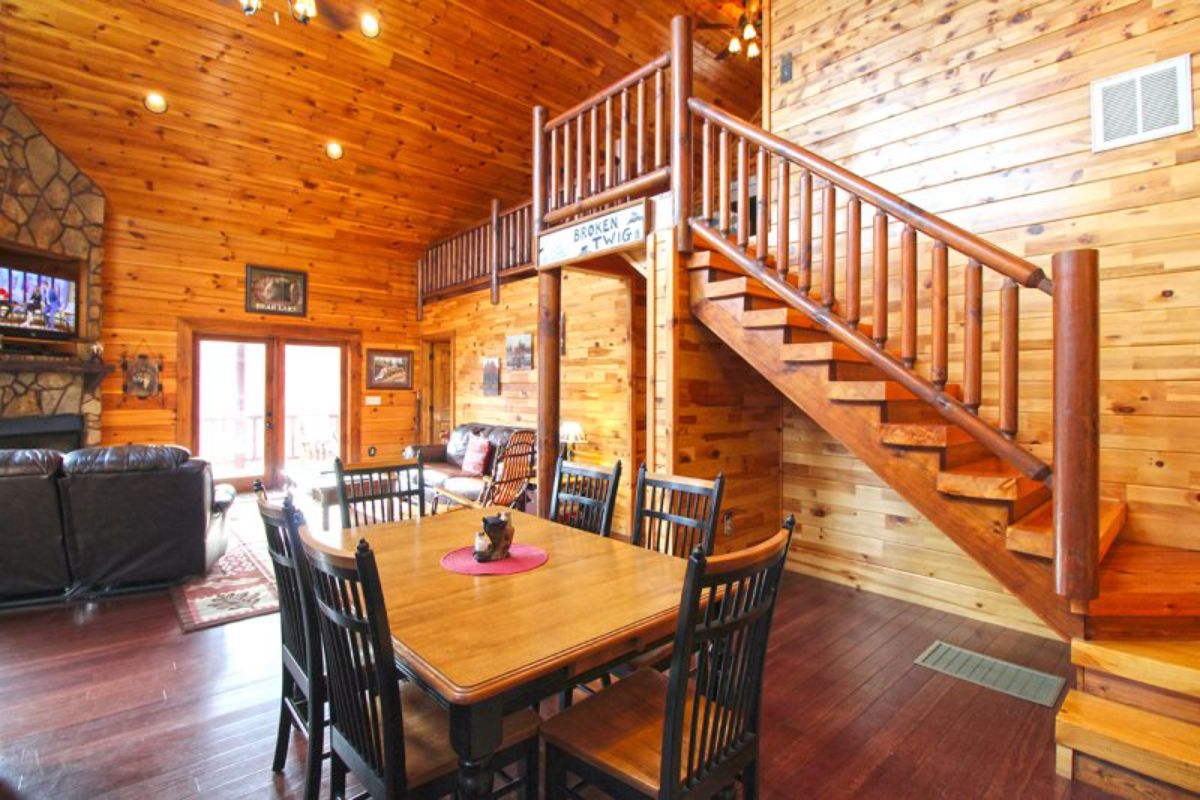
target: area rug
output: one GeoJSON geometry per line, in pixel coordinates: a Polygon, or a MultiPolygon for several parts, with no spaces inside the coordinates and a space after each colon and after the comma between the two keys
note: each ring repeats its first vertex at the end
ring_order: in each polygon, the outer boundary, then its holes
{"type": "Polygon", "coordinates": [[[264,535],[259,535],[261,547],[247,543],[233,525],[225,554],[216,562],[207,576],[193,580],[172,589],[175,606],[183,632],[188,633],[278,611],[277,593],[264,535]]]}

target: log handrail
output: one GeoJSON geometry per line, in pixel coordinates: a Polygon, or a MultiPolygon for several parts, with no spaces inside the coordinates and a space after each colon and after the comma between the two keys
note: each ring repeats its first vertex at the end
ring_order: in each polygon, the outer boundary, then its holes
{"type": "Polygon", "coordinates": [[[421,308],[430,301],[455,294],[466,292],[491,285],[493,303],[499,303],[499,282],[524,273],[532,265],[532,201],[524,201],[500,210],[498,199],[493,201],[493,212],[489,217],[458,232],[435,241],[428,246],[418,262],[418,301],[421,308]]]}
{"type": "Polygon", "coordinates": [[[929,213],[896,195],[789,141],[772,134],[693,96],[688,103],[691,110],[701,118],[803,168],[885,212],[891,217],[981,263],[1028,288],[1036,288],[1048,294],[1053,294],[1053,285],[1042,269],[941,218],[929,213]]]}
{"type": "Polygon", "coordinates": [[[543,129],[547,132],[599,105],[609,98],[618,95],[626,89],[633,87],[659,70],[663,70],[670,66],[672,54],[668,51],[652,61],[619,79],[546,122],[543,129]]]}

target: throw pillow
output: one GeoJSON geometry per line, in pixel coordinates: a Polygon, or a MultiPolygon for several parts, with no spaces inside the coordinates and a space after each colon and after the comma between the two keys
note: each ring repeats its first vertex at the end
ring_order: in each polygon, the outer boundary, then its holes
{"type": "Polygon", "coordinates": [[[492,443],[483,437],[471,434],[463,460],[462,465],[463,471],[473,475],[480,476],[485,472],[489,462],[493,447],[492,443]]]}

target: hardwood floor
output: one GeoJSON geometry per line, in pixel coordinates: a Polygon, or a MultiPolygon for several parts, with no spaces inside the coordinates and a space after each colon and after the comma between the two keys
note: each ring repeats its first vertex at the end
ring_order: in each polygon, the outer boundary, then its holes
{"type": "MultiPolygon", "coordinates": [[[[279,681],[277,614],[185,635],[180,632],[168,593],[115,599],[88,606],[0,614],[0,800],[55,798],[299,798],[301,758],[293,755],[282,777],[270,773],[279,681]]],[[[1068,650],[1063,644],[797,575],[788,575],[776,617],[767,672],[763,777],[766,797],[977,798],[1104,797],[1100,792],[1055,778],[1053,768],[1053,711],[915,667],[911,662],[935,637],[1057,674],[1069,674],[1068,650]]]]}

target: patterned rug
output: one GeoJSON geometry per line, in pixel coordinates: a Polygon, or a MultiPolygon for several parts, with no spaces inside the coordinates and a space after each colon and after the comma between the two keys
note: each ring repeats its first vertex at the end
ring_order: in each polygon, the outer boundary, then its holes
{"type": "Polygon", "coordinates": [[[187,633],[278,611],[278,599],[265,538],[260,527],[251,539],[252,520],[245,518],[242,498],[238,498],[226,522],[229,536],[226,552],[214,565],[207,576],[193,580],[171,589],[182,630],[187,633]]]}

